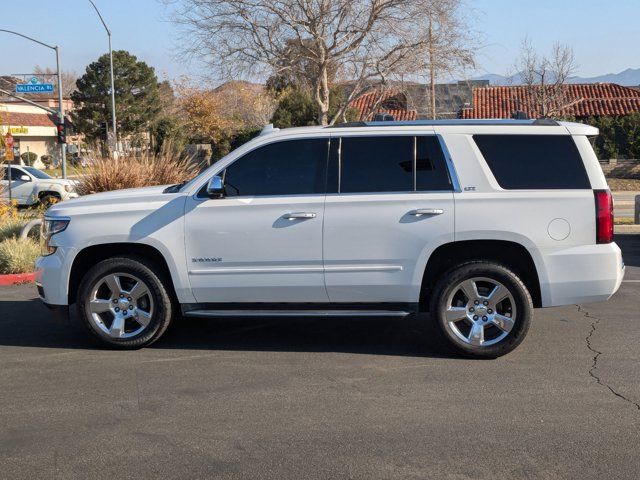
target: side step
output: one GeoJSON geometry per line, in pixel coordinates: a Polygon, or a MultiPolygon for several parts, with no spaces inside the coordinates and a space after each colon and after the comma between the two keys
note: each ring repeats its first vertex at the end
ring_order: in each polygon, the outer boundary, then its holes
{"type": "Polygon", "coordinates": [[[405,317],[411,313],[406,311],[382,310],[191,310],[183,313],[184,316],[190,317],[213,318],[246,317],[405,317]]]}

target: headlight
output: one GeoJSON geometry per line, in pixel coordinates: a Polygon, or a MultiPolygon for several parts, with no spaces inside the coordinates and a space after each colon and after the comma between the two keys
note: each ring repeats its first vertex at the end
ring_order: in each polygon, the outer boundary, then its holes
{"type": "Polygon", "coordinates": [[[41,251],[43,256],[52,254],[56,251],[56,247],[50,245],[50,241],[52,236],[65,230],[70,222],[70,218],[54,217],[45,217],[42,224],[41,243],[41,251]]]}

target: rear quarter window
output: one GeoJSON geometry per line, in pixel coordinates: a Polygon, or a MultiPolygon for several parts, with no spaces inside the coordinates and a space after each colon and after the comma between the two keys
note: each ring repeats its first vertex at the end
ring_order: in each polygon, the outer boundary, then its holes
{"type": "Polygon", "coordinates": [[[472,137],[500,186],[504,189],[585,189],[591,188],[585,168],[579,152],[572,137],[568,135],[478,135],[472,137]]]}

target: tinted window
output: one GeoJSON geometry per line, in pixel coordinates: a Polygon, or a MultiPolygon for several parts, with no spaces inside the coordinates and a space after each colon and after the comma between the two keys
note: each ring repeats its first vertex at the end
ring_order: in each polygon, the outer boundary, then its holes
{"type": "Polygon", "coordinates": [[[51,179],[52,177],[45,173],[33,167],[22,167],[26,170],[33,176],[39,179],[51,179]]]}
{"type": "Polygon", "coordinates": [[[413,191],[413,174],[414,136],[399,137],[343,137],[341,149],[341,169],[340,192],[344,193],[365,192],[392,192],[413,191]]]}
{"type": "MultiPolygon", "coordinates": [[[[11,168],[11,178],[12,180],[16,180],[21,176],[25,174],[26,173],[21,170],[14,167],[11,168]]],[[[8,170],[6,166],[3,169],[1,177],[2,177],[2,180],[8,180],[7,176],[8,170]]]]}
{"type": "Polygon", "coordinates": [[[505,189],[589,189],[590,185],[582,160],[573,139],[567,135],[474,135],[474,139],[500,186],[505,189]]]}
{"type": "Polygon", "coordinates": [[[261,147],[248,153],[236,161],[225,170],[225,192],[227,196],[254,196],[277,195],[313,194],[325,192],[326,164],[328,149],[328,139],[307,139],[278,142],[261,147]]]}
{"type": "Polygon", "coordinates": [[[438,139],[434,136],[417,137],[416,152],[416,191],[452,190],[452,184],[448,172],[444,155],[438,139]]]}

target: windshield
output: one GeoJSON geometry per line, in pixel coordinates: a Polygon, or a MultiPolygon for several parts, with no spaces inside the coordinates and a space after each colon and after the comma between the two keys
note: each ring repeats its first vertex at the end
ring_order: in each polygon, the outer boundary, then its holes
{"type": "Polygon", "coordinates": [[[22,167],[23,169],[33,176],[39,179],[51,179],[52,177],[45,173],[33,167],[22,167]]]}

